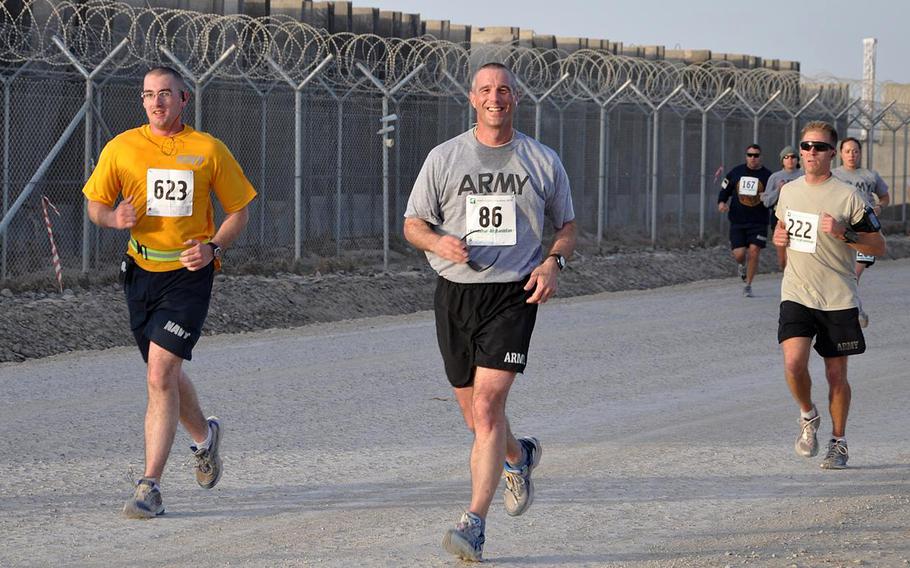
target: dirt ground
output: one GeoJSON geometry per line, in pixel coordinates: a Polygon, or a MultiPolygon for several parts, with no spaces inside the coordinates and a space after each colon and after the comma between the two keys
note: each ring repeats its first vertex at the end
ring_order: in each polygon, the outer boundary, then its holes
{"type": "MultiPolygon", "coordinates": [[[[755,298],[745,299],[722,249],[712,255],[687,257],[684,253],[640,253],[576,262],[565,289],[578,291],[595,286],[644,286],[702,261],[701,272],[720,271],[719,278],[665,287],[555,299],[540,308],[527,367],[510,392],[508,414],[515,433],[539,437],[543,447],[533,505],[522,517],[507,517],[498,492],[487,520],[485,566],[549,568],[812,568],[870,566],[890,568],[910,566],[910,451],[907,444],[907,315],[910,311],[910,260],[885,260],[863,277],[864,302],[872,320],[865,332],[869,351],[849,361],[853,396],[848,431],[850,468],[832,472],[794,454],[798,411],[786,388],[776,336],[779,274],[762,274],[754,282],[755,298]]],[[[0,364],[0,568],[63,566],[108,567],[466,567],[443,552],[440,540],[470,500],[468,458],[471,439],[443,374],[430,311],[204,337],[187,367],[207,414],[217,414],[223,423],[224,477],[212,491],[200,489],[193,478],[187,433],[180,429],[161,485],[167,514],[150,522],[124,519],[119,512],[143,463],[144,365],[132,345],[0,364]]],[[[402,300],[386,310],[410,308],[432,279],[420,272],[393,275],[275,279],[267,289],[250,280],[220,282],[220,289],[245,289],[259,310],[295,312],[293,318],[339,317],[331,305],[306,302],[321,295],[344,299],[343,315],[371,313],[389,297],[402,300]],[[270,289],[268,301],[254,293],[270,289]]],[[[830,424],[822,362],[814,353],[810,361],[825,443],[830,424]]],[[[84,315],[74,306],[56,325],[84,315]]],[[[121,305],[119,295],[110,289],[108,303],[121,305]]]]}
{"type": "MultiPolygon", "coordinates": [[[[281,328],[375,316],[404,314],[431,309],[435,277],[422,256],[415,254],[405,256],[398,254],[389,272],[369,267],[354,271],[304,274],[280,273],[270,276],[244,275],[221,275],[217,277],[204,334],[211,335],[281,328]]],[[[126,307],[120,287],[113,283],[69,288],[64,292],[0,290],[0,362],[27,360],[75,350],[99,349],[132,344],[126,307]]],[[[559,297],[565,298],[611,291],[647,289],[694,281],[727,278],[735,274],[735,266],[725,246],[679,248],[656,250],[643,246],[609,247],[598,253],[592,246],[583,246],[560,277],[559,297]]],[[[910,238],[889,236],[889,258],[910,257],[910,238]]],[[[773,250],[767,249],[761,256],[761,273],[777,271],[773,250]]]]}

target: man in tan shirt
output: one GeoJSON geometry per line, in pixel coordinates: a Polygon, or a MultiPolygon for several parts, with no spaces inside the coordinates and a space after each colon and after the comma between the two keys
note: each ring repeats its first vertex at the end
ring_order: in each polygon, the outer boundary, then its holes
{"type": "Polygon", "coordinates": [[[884,254],[886,246],[875,214],[855,188],[834,178],[831,172],[831,162],[836,152],[837,132],[830,124],[816,120],[806,125],[802,132],[800,151],[805,176],[783,186],[776,208],[778,222],[772,239],[775,245],[787,248],[787,263],[782,282],[778,339],[783,352],[785,377],[791,392],[801,409],[800,432],[795,445],[796,452],[806,458],[818,454],[817,431],[821,420],[811,397],[811,379],[807,368],[812,338],[816,338],[814,349],[823,357],[829,389],[829,406],[833,427],[826,456],[820,467],[828,469],[844,469],[848,459],[845,431],[851,398],[851,388],[847,379],[847,357],[865,352],[865,344],[858,316],[854,261],[856,252],[877,256],[884,254]]]}

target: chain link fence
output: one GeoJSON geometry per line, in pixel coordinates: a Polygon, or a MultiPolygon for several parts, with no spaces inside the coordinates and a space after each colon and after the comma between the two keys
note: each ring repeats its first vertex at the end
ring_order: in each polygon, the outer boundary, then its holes
{"type": "Polygon", "coordinates": [[[270,270],[293,268],[295,264],[343,266],[384,263],[401,248],[402,217],[412,184],[430,148],[468,129],[474,119],[466,97],[471,70],[490,60],[507,64],[522,82],[515,127],[558,151],[571,180],[579,229],[598,246],[618,236],[661,242],[703,241],[725,234],[725,219],[716,212],[716,196],[723,173],[742,161],[747,144],[757,141],[765,150],[765,165],[776,171],[779,148],[796,142],[800,126],[815,118],[834,122],[842,133],[862,128],[875,143],[867,144],[867,164],[888,156],[890,169],[881,173],[892,189],[892,204],[884,219],[906,224],[907,133],[910,106],[864,102],[851,96],[852,86],[845,82],[808,83],[797,72],[737,68],[724,61],[687,65],[633,58],[592,50],[568,52],[503,45],[465,46],[428,37],[407,40],[370,35],[330,34],[289,18],[230,16],[135,7],[113,2],[68,3],[30,0],[16,10],[0,7],[0,85],[2,89],[3,217],[0,226],[0,281],[14,282],[54,275],[41,197],[47,197],[60,213],[48,212],[65,275],[111,271],[125,249],[126,233],[95,228],[85,217],[81,188],[103,145],[116,134],[146,122],[138,94],[145,69],[162,64],[181,68],[195,93],[183,119],[225,141],[260,194],[251,206],[250,225],[229,253],[233,269],[270,270]],[[378,135],[382,116],[396,114],[395,132],[378,135]]]}

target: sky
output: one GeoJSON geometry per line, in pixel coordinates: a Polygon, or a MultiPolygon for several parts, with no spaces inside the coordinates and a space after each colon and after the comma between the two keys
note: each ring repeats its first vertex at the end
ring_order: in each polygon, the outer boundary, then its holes
{"type": "Polygon", "coordinates": [[[748,54],[764,58],[800,61],[803,75],[811,77],[822,75],[850,79],[862,79],[863,37],[878,38],[876,80],[910,83],[910,0],[817,0],[813,2],[773,0],[688,0],[682,1],[554,0],[354,0],[354,6],[421,14],[422,19],[448,20],[453,23],[477,26],[509,26],[533,30],[537,33],[618,41],[626,45],[663,45],[668,49],[709,49],[716,52],[748,54]]]}

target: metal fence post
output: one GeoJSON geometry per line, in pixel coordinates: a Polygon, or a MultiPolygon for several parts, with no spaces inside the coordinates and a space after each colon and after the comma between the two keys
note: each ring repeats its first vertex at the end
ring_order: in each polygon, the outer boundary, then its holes
{"type": "Polygon", "coordinates": [[[732,87],[728,87],[710,103],[706,107],[702,108],[684,91],[691,101],[701,112],[700,184],[699,197],[699,240],[704,241],[706,209],[707,161],[707,116],[718,103],[732,91],[732,87]]]}
{"type": "Polygon", "coordinates": [[[652,247],[656,246],[657,236],[657,224],[659,200],[659,142],[660,110],[683,89],[683,85],[679,83],[674,90],[656,105],[652,104],[633,84],[631,87],[644,103],[652,109],[651,164],[651,192],[650,233],[652,247]]]}
{"type": "MultiPolygon", "coordinates": [[[[53,36],[52,40],[55,44],[85,79],[85,100],[90,108],[85,117],[84,140],[84,182],[88,181],[93,169],[93,148],[92,139],[94,127],[93,118],[95,114],[92,110],[94,95],[94,79],[98,74],[128,43],[128,39],[123,39],[102,61],[93,71],[88,72],[57,36],[53,36]]],[[[91,253],[90,249],[92,224],[88,215],[88,199],[83,199],[82,257],[82,273],[88,273],[91,253]]]]}
{"type": "Polygon", "coordinates": [[[603,101],[581,80],[576,79],[576,82],[600,108],[599,119],[600,124],[599,133],[598,179],[597,233],[596,240],[598,247],[601,245],[604,229],[608,224],[609,218],[608,200],[609,196],[609,137],[610,133],[609,114],[615,100],[631,85],[632,81],[628,80],[603,101]]]}
{"type": "Polygon", "coordinates": [[[569,73],[564,73],[544,94],[539,97],[535,96],[526,85],[517,78],[514,79],[525,95],[532,99],[535,103],[535,139],[540,141],[541,137],[541,128],[542,116],[541,105],[555,90],[558,86],[570,77],[569,73]]]}
{"type": "MultiPolygon", "coordinates": [[[[11,89],[13,81],[31,64],[27,61],[8,77],[0,76],[0,81],[3,85],[4,98],[3,141],[3,181],[2,212],[4,217],[9,209],[10,181],[10,121],[11,89]]],[[[0,280],[6,280],[8,273],[7,263],[8,253],[8,234],[4,231],[2,235],[0,262],[0,280]]]]}
{"type": "MultiPolygon", "coordinates": [[[[388,170],[389,160],[389,146],[385,142],[388,138],[384,135],[382,150],[383,172],[383,270],[388,272],[389,242],[389,174],[388,170]]],[[[358,62],[355,66],[384,94],[382,102],[383,117],[389,116],[389,99],[406,84],[413,79],[426,64],[422,62],[407,75],[392,87],[388,88],[366,68],[363,64],[358,62]]]]}
{"type": "Polygon", "coordinates": [[[9,225],[22,205],[29,196],[59,153],[70,138],[91,107],[90,102],[85,102],[66,128],[50,151],[39,166],[35,173],[9,209],[5,214],[0,222],[0,234],[5,234],[9,225]]]}
{"type": "Polygon", "coordinates": [[[302,213],[302,129],[301,125],[302,115],[302,91],[333,59],[333,55],[329,54],[300,82],[296,83],[270,56],[265,57],[267,61],[285,82],[294,90],[295,110],[295,144],[294,167],[295,171],[294,192],[295,201],[294,252],[294,263],[301,259],[302,243],[302,226],[303,222],[302,213]]]}
{"type": "Polygon", "coordinates": [[[202,96],[204,88],[215,72],[237,48],[237,45],[233,45],[226,49],[221,55],[211,66],[210,68],[197,78],[179,59],[164,46],[159,48],[178,68],[185,78],[188,78],[193,84],[195,98],[194,105],[194,110],[195,114],[194,118],[195,130],[203,130],[202,111],[202,96]]]}
{"type": "Polygon", "coordinates": [[[908,148],[908,129],[910,125],[905,124],[903,129],[904,131],[904,145],[903,168],[902,200],[901,211],[901,217],[903,232],[907,234],[907,194],[908,172],[908,148]]]}

